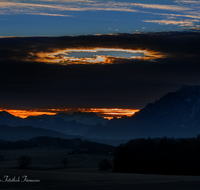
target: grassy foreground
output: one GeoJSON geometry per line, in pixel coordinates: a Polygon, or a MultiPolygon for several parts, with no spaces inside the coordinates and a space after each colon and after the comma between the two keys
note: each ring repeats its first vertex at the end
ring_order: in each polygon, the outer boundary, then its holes
{"type": "Polygon", "coordinates": [[[197,176],[175,176],[135,174],[119,173],[113,173],[112,171],[106,172],[99,172],[97,167],[99,162],[102,158],[106,158],[112,160],[112,155],[85,154],[75,155],[68,155],[67,153],[72,150],[60,149],[43,149],[18,150],[18,151],[9,150],[2,152],[8,160],[1,163],[0,174],[2,180],[5,176],[9,176],[10,179],[18,179],[22,180],[25,175],[27,180],[26,182],[0,182],[0,189],[33,189],[44,189],[79,190],[77,189],[86,190],[101,190],[99,189],[108,190],[130,189],[139,190],[163,190],[167,189],[174,190],[195,190],[200,189],[200,178],[197,176]],[[16,159],[21,153],[28,154],[33,158],[31,167],[24,170],[18,169],[16,159]],[[60,161],[63,156],[67,157],[69,159],[69,163],[65,169],[61,164],[60,161]],[[37,183],[32,181],[37,180],[37,183]]]}

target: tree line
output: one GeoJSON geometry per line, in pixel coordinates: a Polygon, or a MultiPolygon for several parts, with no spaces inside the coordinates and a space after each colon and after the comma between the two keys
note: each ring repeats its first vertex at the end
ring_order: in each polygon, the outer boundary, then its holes
{"type": "Polygon", "coordinates": [[[84,141],[83,140],[79,138],[71,139],[63,139],[54,137],[44,136],[39,136],[41,137],[37,137],[27,140],[9,141],[4,140],[0,140],[0,148],[1,150],[6,149],[20,149],[27,148],[44,147],[54,147],[71,148],[76,148],[81,146],[81,143],[82,145],[84,141]]]}
{"type": "Polygon", "coordinates": [[[94,152],[96,148],[101,148],[106,150],[106,149],[110,150],[114,150],[115,147],[110,145],[94,142],[87,140],[83,140],[79,138],[69,139],[63,139],[58,137],[42,136],[37,136],[39,137],[35,137],[28,140],[8,141],[4,140],[0,140],[0,150],[13,149],[35,148],[40,147],[53,147],[57,148],[59,147],[64,148],[68,148],[75,149],[87,147],[89,149],[94,152]]]}
{"type": "Polygon", "coordinates": [[[116,148],[114,155],[114,171],[119,172],[142,173],[151,174],[188,175],[200,175],[200,135],[197,135],[197,137],[191,138],[179,138],[179,139],[163,137],[164,138],[158,138],[150,139],[152,138],[144,139],[140,139],[130,140],[127,144],[122,144],[116,148]]]}

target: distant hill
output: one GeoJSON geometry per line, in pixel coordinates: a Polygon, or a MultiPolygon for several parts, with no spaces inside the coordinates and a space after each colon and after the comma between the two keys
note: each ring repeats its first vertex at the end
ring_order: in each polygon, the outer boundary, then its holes
{"type": "MultiPolygon", "coordinates": [[[[76,138],[68,139],[58,137],[42,136],[38,136],[27,140],[9,141],[5,140],[0,140],[0,148],[1,150],[12,149],[18,149],[37,148],[42,147],[61,148],[66,148],[71,149],[71,153],[68,154],[79,154],[86,153],[105,154],[109,154],[114,153],[115,147],[113,146],[102,143],[94,142],[88,140],[84,140],[80,138],[76,138]]],[[[0,154],[0,160],[4,156],[0,154]]]]}
{"type": "Polygon", "coordinates": [[[161,99],[157,100],[152,104],[149,104],[131,117],[123,117],[120,119],[114,119],[109,121],[106,126],[102,126],[98,125],[91,128],[83,135],[87,137],[102,138],[106,138],[119,139],[126,138],[155,137],[171,136],[172,137],[187,137],[196,136],[200,131],[200,86],[191,86],[185,85],[180,89],[175,92],[171,92],[165,95],[161,99]]]}
{"type": "Polygon", "coordinates": [[[64,119],[66,121],[72,121],[74,120],[79,123],[91,125],[95,125],[99,123],[103,124],[101,125],[106,125],[106,124],[108,121],[108,119],[105,119],[96,115],[97,114],[93,112],[89,112],[89,113],[78,111],[80,112],[74,112],[73,114],[59,113],[55,115],[54,116],[54,117],[58,117],[64,119]]]}
{"type": "Polygon", "coordinates": [[[15,116],[5,111],[1,111],[0,114],[0,125],[7,125],[14,126],[19,124],[23,119],[19,118],[20,117],[15,117],[15,116]]]}
{"type": "Polygon", "coordinates": [[[76,121],[75,120],[69,121],[64,120],[62,117],[46,115],[41,115],[39,116],[30,116],[24,119],[22,123],[19,125],[30,125],[36,127],[42,128],[44,129],[48,129],[56,131],[67,134],[74,135],[81,135],[85,133],[86,131],[92,127],[91,125],[83,124],[84,123],[79,123],[76,121]]]}
{"type": "MultiPolygon", "coordinates": [[[[14,116],[4,111],[0,113],[0,124],[12,126],[32,126],[36,128],[44,129],[58,132],[67,135],[79,135],[83,138],[92,139],[97,142],[108,142],[105,140],[122,140],[124,141],[135,138],[160,137],[166,136],[171,137],[193,137],[200,133],[200,86],[190,86],[186,85],[176,91],[168,93],[153,103],[149,104],[131,117],[123,117],[120,119],[113,119],[107,122],[104,126],[101,121],[100,123],[96,122],[105,120],[99,117],[94,113],[82,113],[80,112],[72,114],[59,113],[59,114],[52,116],[48,115],[34,116],[27,117],[25,120],[14,116]],[[90,121],[95,125],[83,124],[90,121]],[[78,123],[77,121],[81,122],[83,123],[78,123]]],[[[14,129],[10,130],[15,134],[14,129]]],[[[115,141],[108,141],[112,143],[115,141]]]]}
{"type": "Polygon", "coordinates": [[[1,139],[9,141],[26,140],[39,136],[48,136],[55,137],[66,138],[70,139],[75,137],[73,136],[72,136],[60,133],[55,131],[38,128],[35,128],[31,126],[23,126],[13,127],[5,125],[0,125],[0,139],[1,139]]]}
{"type": "Polygon", "coordinates": [[[5,111],[1,111],[3,112],[0,112],[0,125],[19,126],[31,126],[50,130],[59,131],[57,132],[73,135],[82,135],[94,125],[101,123],[104,125],[106,124],[108,120],[101,117],[99,117],[94,113],[90,113],[74,112],[73,114],[59,113],[55,115],[52,116],[50,115],[30,116],[24,119],[15,116],[5,111]]]}
{"type": "MultiPolygon", "coordinates": [[[[69,139],[80,139],[85,142],[89,141],[95,143],[104,143],[108,145],[117,146],[122,143],[126,143],[128,141],[126,140],[119,140],[101,139],[91,138],[87,138],[83,136],[75,135],[69,135],[62,133],[56,131],[39,128],[30,126],[18,126],[14,127],[6,125],[0,125],[0,142],[3,141],[13,141],[28,140],[32,138],[38,138],[42,136],[48,137],[45,139],[54,139],[56,136],[56,138],[69,139]]],[[[52,144],[55,141],[50,141],[48,142],[52,144]]]]}

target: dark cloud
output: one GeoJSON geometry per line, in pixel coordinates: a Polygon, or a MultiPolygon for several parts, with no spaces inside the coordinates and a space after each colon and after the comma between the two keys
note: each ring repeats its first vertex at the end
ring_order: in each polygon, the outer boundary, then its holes
{"type": "Polygon", "coordinates": [[[67,37],[38,37],[1,38],[0,41],[1,41],[0,48],[1,55],[0,60],[24,60],[29,59],[35,60],[37,57],[37,53],[53,52],[56,50],[63,50],[67,48],[93,48],[97,47],[106,48],[113,48],[136,49],[142,49],[157,52],[172,58],[194,57],[198,56],[199,44],[200,33],[194,32],[167,32],[163,33],[151,33],[127,34],[111,35],[89,36],[67,37]]]}
{"type": "Polygon", "coordinates": [[[170,33],[126,34],[94,36],[60,37],[42,37],[20,38],[0,38],[0,45],[0,107],[11,108],[20,108],[31,107],[42,108],[46,107],[50,108],[55,107],[113,107],[136,108],[141,108],[150,102],[154,101],[169,91],[173,91],[185,84],[200,84],[200,67],[199,62],[200,54],[200,50],[199,46],[200,42],[200,33],[192,32],[172,32],[170,33]],[[56,50],[60,50],[68,48],[96,48],[94,47],[109,48],[142,49],[157,52],[166,57],[153,60],[138,60],[116,59],[112,65],[102,65],[98,64],[90,65],[69,65],[49,64],[36,61],[38,53],[54,52],[56,50]]]}

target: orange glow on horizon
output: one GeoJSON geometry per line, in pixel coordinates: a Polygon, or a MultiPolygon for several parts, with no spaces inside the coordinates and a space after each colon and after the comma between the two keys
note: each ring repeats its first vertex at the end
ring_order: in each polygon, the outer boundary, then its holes
{"type": "Polygon", "coordinates": [[[0,111],[5,111],[17,117],[23,118],[23,119],[29,116],[34,116],[45,115],[43,114],[48,115],[54,115],[58,113],[50,112],[39,111],[31,110],[14,110],[0,109],[0,111]]]}
{"type": "Polygon", "coordinates": [[[79,108],[80,111],[87,112],[93,112],[104,117],[104,118],[107,117],[111,117],[109,118],[114,117],[121,118],[123,116],[127,116],[129,117],[133,115],[140,110],[136,109],[131,109],[115,108],[90,108],[86,110],[85,109],[83,110],[79,108]]]}
{"type": "Polygon", "coordinates": [[[104,119],[108,119],[109,120],[113,119],[113,117],[103,117],[104,119]]]}
{"type": "Polygon", "coordinates": [[[55,115],[58,113],[66,113],[71,114],[79,111],[89,113],[89,112],[93,112],[97,114],[99,116],[110,120],[111,119],[115,118],[113,117],[120,118],[123,116],[131,116],[140,110],[136,109],[132,109],[114,108],[73,108],[61,109],[57,108],[55,109],[43,109],[27,110],[23,110],[5,109],[0,109],[0,111],[5,111],[13,115],[24,119],[25,118],[29,116],[33,116],[46,115],[55,115]]]}

